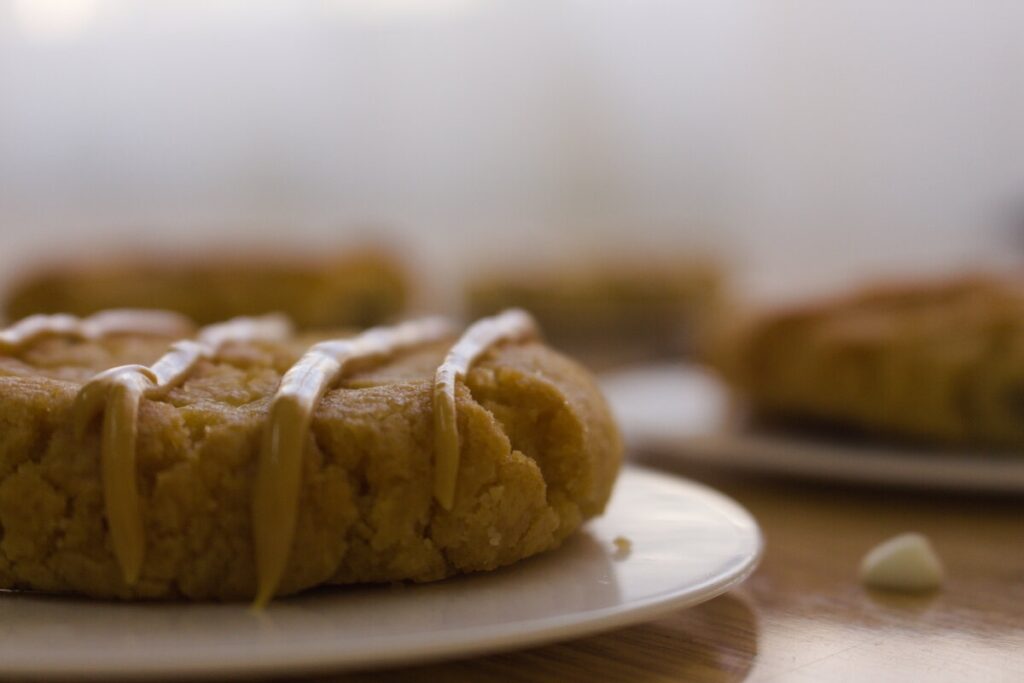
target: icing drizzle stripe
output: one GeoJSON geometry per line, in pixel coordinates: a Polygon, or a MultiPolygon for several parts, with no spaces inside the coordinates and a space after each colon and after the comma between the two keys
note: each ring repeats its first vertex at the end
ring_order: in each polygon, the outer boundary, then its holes
{"type": "Polygon", "coordinates": [[[455,391],[457,382],[464,379],[472,365],[491,348],[503,342],[525,341],[539,336],[538,328],[533,318],[522,309],[510,309],[498,315],[483,319],[470,326],[463,335],[449,351],[440,367],[436,371],[433,390],[433,409],[435,453],[434,497],[447,510],[451,510],[454,500],[460,457],[460,444],[457,421],[455,391]]]}
{"type": "Polygon", "coordinates": [[[291,335],[292,329],[288,320],[279,314],[255,318],[239,318],[200,329],[197,341],[181,340],[172,344],[167,352],[151,366],[135,365],[118,366],[97,374],[79,390],[73,406],[73,418],[77,437],[81,439],[89,425],[100,412],[104,413],[101,440],[100,466],[106,513],[114,551],[125,580],[130,586],[138,580],[145,552],[145,544],[136,479],[136,447],[138,410],[143,397],[157,397],[184,381],[201,360],[214,360],[226,344],[239,341],[281,340],[291,335]]]}
{"type": "Polygon", "coordinates": [[[42,314],[29,316],[0,332],[0,352],[9,354],[17,352],[41,337],[55,335],[67,336],[88,340],[94,340],[118,334],[141,334],[170,337],[190,334],[195,327],[189,319],[179,314],[168,311],[139,309],[113,309],[100,312],[86,318],[80,318],[66,314],[46,315],[42,314]]]}
{"type": "Polygon", "coordinates": [[[353,338],[327,341],[315,344],[286,372],[271,402],[260,451],[252,513],[258,584],[254,607],[259,608],[267,604],[278,589],[289,559],[297,521],[303,452],[316,406],[330,388],[353,370],[450,337],[452,332],[447,320],[432,317],[388,327],[373,328],[353,338]]]}

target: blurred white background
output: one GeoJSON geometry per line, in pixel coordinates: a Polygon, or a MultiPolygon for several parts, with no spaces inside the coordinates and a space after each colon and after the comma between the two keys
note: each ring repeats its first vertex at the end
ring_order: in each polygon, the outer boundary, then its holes
{"type": "Polygon", "coordinates": [[[193,246],[242,234],[256,240],[329,242],[353,226],[385,225],[424,261],[447,266],[482,248],[490,259],[518,251],[566,253],[577,247],[714,249],[731,255],[749,283],[767,289],[804,288],[869,273],[1013,261],[1012,226],[1024,223],[1024,2],[991,0],[672,1],[643,0],[408,0],[236,1],[12,0],[0,5],[0,267],[46,251],[144,243],[193,246]]]}

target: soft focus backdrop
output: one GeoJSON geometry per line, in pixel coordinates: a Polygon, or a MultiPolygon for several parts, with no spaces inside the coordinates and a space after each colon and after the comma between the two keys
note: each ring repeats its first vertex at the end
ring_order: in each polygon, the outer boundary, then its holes
{"type": "Polygon", "coordinates": [[[510,255],[638,248],[716,250],[736,263],[746,283],[763,291],[803,289],[868,274],[1014,261],[1024,228],[1024,2],[884,1],[424,0],[225,1],[11,0],[0,4],[0,266],[6,269],[37,254],[140,244],[194,246],[233,239],[324,242],[387,229],[421,263],[452,275],[469,255],[492,260],[510,255]]]}

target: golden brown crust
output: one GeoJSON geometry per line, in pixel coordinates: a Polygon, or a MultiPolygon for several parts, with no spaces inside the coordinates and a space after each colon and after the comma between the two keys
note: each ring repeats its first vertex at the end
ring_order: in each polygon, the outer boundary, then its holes
{"type": "MultiPolygon", "coordinates": [[[[315,415],[303,458],[302,502],[292,552],[280,594],[326,583],[438,579],[455,573],[491,569],[557,546],[582,522],[604,509],[621,456],[621,442],[604,402],[591,377],[577,365],[536,342],[493,349],[474,367],[458,392],[458,420],[463,442],[456,500],[450,513],[433,501],[432,379],[447,346],[442,343],[354,377],[326,394],[315,415]]],[[[255,588],[250,507],[258,449],[269,401],[283,373],[308,346],[310,340],[234,345],[216,362],[204,361],[183,385],[141,405],[137,456],[147,552],[138,584],[127,586],[116,563],[104,519],[98,464],[99,434],[93,429],[81,442],[74,438],[69,412],[77,389],[95,372],[120,363],[152,363],[170,340],[118,337],[91,343],[45,338],[15,358],[0,358],[0,586],[111,597],[252,598],[255,588]]]]}
{"type": "Polygon", "coordinates": [[[310,254],[236,253],[226,250],[215,257],[142,254],[117,256],[98,261],[69,261],[42,267],[15,281],[6,294],[4,313],[10,321],[37,313],[67,313],[82,316],[106,309],[129,307],[166,309],[182,313],[200,324],[210,324],[238,316],[279,312],[288,315],[299,328],[319,329],[343,327],[366,327],[383,322],[401,313],[408,300],[407,272],[390,253],[377,249],[359,249],[316,256],[310,254]]]}
{"type": "Polygon", "coordinates": [[[1024,423],[1018,418],[1024,401],[1024,288],[1017,282],[982,276],[969,276],[933,282],[881,284],[851,295],[769,313],[744,324],[735,331],[720,359],[725,374],[758,413],[790,419],[818,421],[878,434],[953,445],[1024,446],[1024,423]]]}

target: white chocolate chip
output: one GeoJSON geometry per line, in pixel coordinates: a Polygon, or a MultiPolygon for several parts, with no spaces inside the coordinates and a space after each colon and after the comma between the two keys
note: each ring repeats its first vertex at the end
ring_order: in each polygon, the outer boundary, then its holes
{"type": "Polygon", "coordinates": [[[863,559],[860,570],[862,582],[869,587],[879,589],[912,592],[921,592],[935,590],[941,586],[944,574],[943,566],[927,538],[919,533],[906,533],[895,537],[873,548],[863,559]]]}

